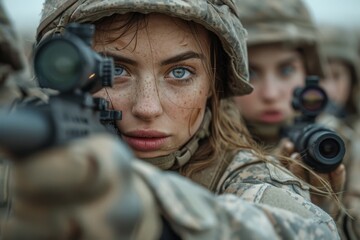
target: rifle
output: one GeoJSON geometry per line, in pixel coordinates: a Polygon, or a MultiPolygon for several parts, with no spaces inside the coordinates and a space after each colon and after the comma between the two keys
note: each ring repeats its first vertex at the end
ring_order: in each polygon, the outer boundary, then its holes
{"type": "Polygon", "coordinates": [[[294,143],[296,151],[300,153],[305,163],[316,171],[324,173],[330,172],[336,169],[341,163],[345,154],[345,143],[337,133],[319,124],[315,123],[317,116],[321,114],[327,106],[328,98],[324,90],[318,85],[319,79],[317,76],[308,76],[305,82],[305,86],[296,88],[293,93],[292,105],[293,109],[300,112],[301,114],[295,118],[293,124],[282,129],[282,135],[289,138],[294,143]]]}
{"type": "Polygon", "coordinates": [[[92,97],[91,93],[98,91],[103,87],[111,87],[114,79],[114,64],[111,58],[104,57],[95,52],[91,47],[95,29],[94,25],[73,23],[68,25],[63,35],[56,35],[41,42],[35,50],[34,59],[34,72],[41,87],[57,90],[57,94],[49,96],[47,104],[26,104],[10,112],[0,109],[0,147],[16,155],[26,155],[54,145],[64,144],[70,140],[86,136],[98,132],[116,132],[115,121],[122,119],[121,111],[108,110],[109,103],[105,99],[92,97]]]}

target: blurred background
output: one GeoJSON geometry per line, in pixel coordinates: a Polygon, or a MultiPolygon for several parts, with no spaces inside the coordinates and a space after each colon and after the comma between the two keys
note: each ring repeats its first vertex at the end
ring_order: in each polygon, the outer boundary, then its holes
{"type": "MultiPolygon", "coordinates": [[[[309,7],[315,21],[320,24],[330,24],[342,26],[357,32],[360,32],[360,0],[304,0],[309,7]]],[[[42,6],[43,0],[3,0],[4,4],[9,16],[21,37],[24,44],[28,49],[33,44],[36,28],[40,20],[42,6]]]]}

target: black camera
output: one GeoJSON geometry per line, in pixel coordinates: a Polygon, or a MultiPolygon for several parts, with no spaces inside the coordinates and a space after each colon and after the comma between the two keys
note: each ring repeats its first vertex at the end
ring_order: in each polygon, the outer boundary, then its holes
{"type": "Polygon", "coordinates": [[[282,129],[282,135],[289,138],[294,143],[296,151],[300,153],[302,158],[305,163],[316,171],[324,173],[333,171],[340,165],[345,154],[345,143],[337,133],[315,122],[316,117],[324,110],[328,102],[328,98],[324,90],[318,85],[319,79],[317,76],[308,76],[306,79],[305,86],[296,88],[293,94],[292,106],[295,110],[300,111],[300,115],[296,117],[293,124],[282,129]]]}

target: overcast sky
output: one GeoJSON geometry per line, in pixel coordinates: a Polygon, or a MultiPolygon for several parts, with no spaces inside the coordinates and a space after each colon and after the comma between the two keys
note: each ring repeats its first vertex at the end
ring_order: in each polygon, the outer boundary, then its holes
{"type": "MultiPolygon", "coordinates": [[[[351,28],[355,26],[360,30],[360,0],[303,0],[307,3],[316,22],[336,24],[345,26],[351,28]]],[[[11,19],[13,20],[14,24],[19,31],[27,31],[34,34],[34,33],[39,22],[43,0],[3,0],[6,9],[11,19]]]]}

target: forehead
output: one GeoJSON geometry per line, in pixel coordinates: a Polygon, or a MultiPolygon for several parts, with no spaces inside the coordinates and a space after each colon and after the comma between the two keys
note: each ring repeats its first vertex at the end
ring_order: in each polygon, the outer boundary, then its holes
{"type": "MultiPolygon", "coordinates": [[[[178,18],[168,16],[164,14],[153,13],[149,14],[130,13],[122,15],[113,15],[94,24],[97,26],[96,36],[97,39],[102,38],[126,39],[127,38],[134,39],[145,34],[148,39],[156,38],[158,40],[162,38],[167,40],[172,39],[192,40],[197,39],[201,41],[208,41],[208,31],[200,25],[193,22],[189,22],[178,18]]],[[[163,42],[159,42],[160,46],[163,42]]]]}
{"type": "Polygon", "coordinates": [[[301,51],[295,47],[287,45],[274,43],[275,44],[266,44],[253,46],[249,47],[249,62],[253,62],[258,61],[268,62],[270,58],[273,63],[277,61],[291,60],[293,61],[297,60],[301,60],[302,62],[302,58],[301,51]],[[269,57],[265,58],[266,56],[269,57]]]}

